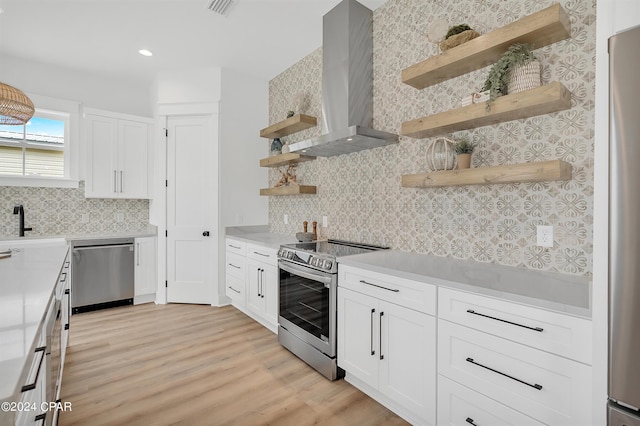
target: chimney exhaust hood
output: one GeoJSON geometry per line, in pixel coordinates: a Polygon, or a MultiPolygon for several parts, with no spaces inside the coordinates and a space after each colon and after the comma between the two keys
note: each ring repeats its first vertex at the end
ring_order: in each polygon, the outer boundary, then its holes
{"type": "Polygon", "coordinates": [[[322,136],[291,144],[290,151],[312,156],[329,157],[398,143],[398,135],[371,128],[373,113],[373,12],[355,0],[343,0],[323,17],[322,122],[324,132],[322,136]]]}

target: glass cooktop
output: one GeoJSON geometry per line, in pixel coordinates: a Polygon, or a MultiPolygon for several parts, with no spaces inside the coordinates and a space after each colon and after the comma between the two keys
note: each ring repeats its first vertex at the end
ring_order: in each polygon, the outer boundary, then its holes
{"type": "Polygon", "coordinates": [[[359,254],[375,250],[388,249],[388,247],[377,246],[350,242],[337,240],[327,240],[325,241],[317,241],[300,243],[296,243],[283,245],[284,247],[327,255],[337,257],[359,254]]]}
{"type": "Polygon", "coordinates": [[[337,272],[336,258],[364,253],[376,250],[389,249],[386,247],[336,240],[328,240],[299,243],[281,245],[278,255],[281,259],[285,259],[291,262],[334,273],[337,272]]]}

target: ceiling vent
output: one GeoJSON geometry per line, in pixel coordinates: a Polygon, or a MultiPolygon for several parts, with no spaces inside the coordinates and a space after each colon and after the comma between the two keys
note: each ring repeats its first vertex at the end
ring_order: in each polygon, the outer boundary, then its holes
{"type": "Polygon", "coordinates": [[[221,15],[227,15],[229,12],[234,1],[235,0],[207,0],[206,7],[210,10],[221,15]]]}

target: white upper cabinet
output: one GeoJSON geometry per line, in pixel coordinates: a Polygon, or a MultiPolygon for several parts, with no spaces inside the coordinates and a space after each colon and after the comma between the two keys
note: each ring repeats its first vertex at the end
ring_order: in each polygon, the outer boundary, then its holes
{"type": "Polygon", "coordinates": [[[147,118],[121,115],[97,110],[86,110],[86,116],[84,120],[84,133],[87,146],[87,162],[85,196],[89,198],[118,198],[141,199],[149,198],[149,179],[151,150],[152,120],[147,118]]]}

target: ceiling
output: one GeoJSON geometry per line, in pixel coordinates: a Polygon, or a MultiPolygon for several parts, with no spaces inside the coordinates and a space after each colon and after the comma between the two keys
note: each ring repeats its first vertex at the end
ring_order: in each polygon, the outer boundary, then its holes
{"type": "MultiPolygon", "coordinates": [[[[228,13],[223,16],[207,9],[207,0],[0,0],[0,53],[44,63],[63,66],[108,77],[149,84],[160,71],[218,66],[232,69],[268,81],[322,45],[322,16],[337,4],[340,0],[234,0],[228,13]],[[153,57],[143,57],[137,51],[144,48],[151,50],[153,57]]],[[[373,11],[387,0],[358,0],[373,11]]]]}

